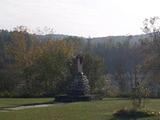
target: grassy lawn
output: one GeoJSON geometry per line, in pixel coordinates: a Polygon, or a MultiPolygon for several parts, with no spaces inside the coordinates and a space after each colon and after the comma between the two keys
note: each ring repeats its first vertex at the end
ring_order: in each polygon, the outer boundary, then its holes
{"type": "Polygon", "coordinates": [[[22,105],[28,104],[39,103],[43,103],[48,102],[54,99],[52,98],[0,98],[0,108],[5,107],[12,107],[22,105]]]}
{"type": "MultiPolygon", "coordinates": [[[[21,110],[5,112],[0,112],[0,120],[111,120],[113,112],[119,109],[126,107],[130,107],[131,105],[130,101],[126,100],[110,99],[106,99],[102,101],[81,102],[65,104],[54,104],[53,106],[40,108],[34,108],[21,110]]],[[[22,104],[26,103],[35,102],[44,102],[48,100],[48,101],[51,99],[25,99],[21,101],[20,99],[10,99],[3,99],[5,100],[4,102],[2,98],[0,101],[0,105],[3,106],[8,106],[7,103],[9,103],[9,106],[13,104],[14,105],[16,104],[14,103],[20,104],[19,102],[20,100],[22,104]],[[8,102],[6,101],[11,101],[13,100],[15,102],[8,102]]],[[[160,111],[160,100],[154,99],[147,101],[147,108],[151,109],[152,110],[160,111]]],[[[160,120],[157,118],[151,117],[153,118],[149,118],[137,119],[140,120],[160,120]]]]}

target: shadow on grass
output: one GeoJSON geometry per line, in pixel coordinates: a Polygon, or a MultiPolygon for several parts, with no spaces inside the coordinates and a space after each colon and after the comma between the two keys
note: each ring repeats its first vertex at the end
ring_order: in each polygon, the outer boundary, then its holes
{"type": "Polygon", "coordinates": [[[129,98],[104,98],[103,100],[107,101],[111,101],[124,100],[129,100],[129,98]]]}

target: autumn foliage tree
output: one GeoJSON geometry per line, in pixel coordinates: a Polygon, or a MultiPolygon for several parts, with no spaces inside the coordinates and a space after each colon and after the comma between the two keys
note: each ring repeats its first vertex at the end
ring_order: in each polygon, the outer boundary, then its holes
{"type": "MultiPolygon", "coordinates": [[[[69,84],[72,80],[73,76],[74,58],[81,47],[83,50],[85,43],[79,38],[73,37],[69,37],[63,40],[55,40],[47,38],[47,39],[40,38],[39,36],[32,34],[27,33],[27,28],[21,26],[10,32],[6,31],[0,31],[0,42],[3,44],[0,44],[0,97],[16,97],[14,96],[25,97],[52,96],[59,94],[66,94],[69,84]]],[[[104,74],[101,70],[102,64],[100,60],[96,56],[95,58],[88,53],[84,56],[86,60],[84,68],[86,73],[89,77],[92,90],[96,89],[99,78],[104,74]]]]}

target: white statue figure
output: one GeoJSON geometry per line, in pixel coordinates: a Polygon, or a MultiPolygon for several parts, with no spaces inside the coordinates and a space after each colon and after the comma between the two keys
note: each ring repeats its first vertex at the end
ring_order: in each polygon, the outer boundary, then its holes
{"type": "Polygon", "coordinates": [[[79,73],[83,73],[83,57],[81,55],[77,55],[76,59],[77,61],[77,72],[79,73]]]}

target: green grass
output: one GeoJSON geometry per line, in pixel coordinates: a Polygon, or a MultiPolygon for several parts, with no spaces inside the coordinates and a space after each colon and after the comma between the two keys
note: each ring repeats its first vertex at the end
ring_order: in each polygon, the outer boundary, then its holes
{"type": "MultiPolygon", "coordinates": [[[[125,107],[131,107],[131,105],[130,101],[126,100],[110,99],[106,99],[102,101],[81,102],[65,104],[54,104],[53,106],[41,108],[36,108],[21,110],[5,112],[0,112],[0,120],[111,120],[113,116],[112,115],[115,111],[125,107]]],[[[147,102],[147,108],[156,111],[160,111],[160,100],[152,99],[147,102]]],[[[158,120],[158,118],[152,117],[153,118],[149,118],[137,119],[140,120],[158,120]]],[[[7,101],[0,100],[0,105],[4,105],[7,106],[7,101]]],[[[18,102],[16,101],[22,101],[18,99],[8,99],[10,101],[14,100],[17,104],[18,102]]],[[[26,104],[28,100],[30,102],[31,99],[24,99],[24,100],[26,104]]],[[[40,101],[42,100],[40,99],[33,99],[36,100],[32,102],[35,102],[40,101]]],[[[43,100],[41,101],[45,100],[44,101],[48,99],[41,99],[43,100]]],[[[9,105],[11,105],[11,102],[9,102],[9,105]]]]}
{"type": "Polygon", "coordinates": [[[12,107],[22,105],[30,104],[39,103],[43,103],[48,102],[52,100],[53,102],[53,98],[0,98],[0,108],[5,107],[12,107]]]}

